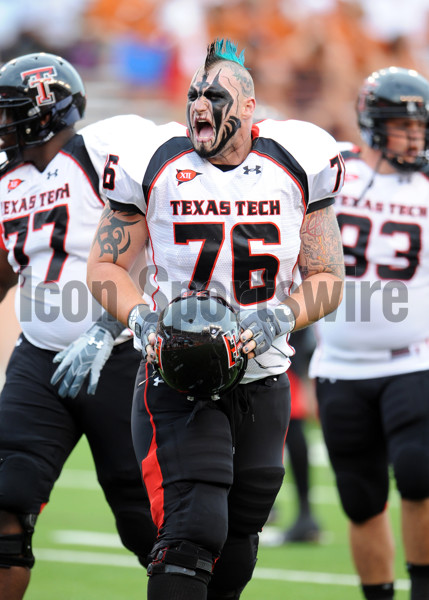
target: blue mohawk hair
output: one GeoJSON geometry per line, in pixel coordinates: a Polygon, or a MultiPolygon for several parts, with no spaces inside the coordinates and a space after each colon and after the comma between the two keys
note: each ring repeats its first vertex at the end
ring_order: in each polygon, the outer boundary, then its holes
{"type": "Polygon", "coordinates": [[[237,45],[229,39],[225,39],[215,39],[215,53],[220,56],[224,59],[233,61],[238,63],[244,67],[244,51],[243,49],[239,56],[237,54],[237,45]]]}
{"type": "Polygon", "coordinates": [[[205,64],[205,69],[207,70],[214,64],[222,60],[226,60],[234,62],[244,67],[244,50],[238,55],[237,45],[229,39],[218,38],[208,46],[205,64]]]}

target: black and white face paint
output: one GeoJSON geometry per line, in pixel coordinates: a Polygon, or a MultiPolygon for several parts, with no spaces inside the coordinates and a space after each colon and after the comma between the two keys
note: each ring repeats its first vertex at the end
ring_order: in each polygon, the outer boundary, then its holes
{"type": "Polygon", "coordinates": [[[203,158],[211,158],[221,153],[241,126],[241,122],[237,115],[239,104],[239,87],[232,84],[232,76],[227,79],[228,86],[221,83],[221,76],[226,74],[219,68],[213,77],[214,69],[209,74],[201,70],[197,73],[192,82],[188,93],[187,112],[187,122],[190,138],[196,152],[203,158]]]}

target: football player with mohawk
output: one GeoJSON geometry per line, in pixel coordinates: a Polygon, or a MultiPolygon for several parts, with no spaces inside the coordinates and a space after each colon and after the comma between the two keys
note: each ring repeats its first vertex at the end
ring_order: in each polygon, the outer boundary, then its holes
{"type": "Polygon", "coordinates": [[[190,82],[187,101],[187,127],[174,123],[158,126],[155,132],[111,146],[106,160],[109,205],[102,216],[88,262],[88,283],[99,301],[117,318],[134,330],[145,355],[137,376],[133,412],[133,439],[158,533],[149,564],[148,599],[153,600],[236,600],[251,579],[257,556],[258,534],[266,521],[284,477],[283,452],[290,411],[289,383],[286,373],[293,350],[288,343],[289,332],[305,327],[337,308],[342,296],[343,258],[339,231],[332,204],[343,183],[343,163],[334,138],[318,127],[307,122],[266,120],[253,125],[255,102],[253,80],[233,42],[218,39],[208,47],[207,57],[190,82]],[[223,359],[207,350],[211,335],[217,352],[219,333],[223,334],[232,370],[237,367],[237,351],[249,359],[240,383],[225,388],[213,381],[212,371],[223,359]],[[129,276],[130,267],[142,252],[151,271],[143,299],[129,276]],[[116,283],[117,303],[99,291],[108,280],[116,283]],[[240,324],[237,336],[224,328],[225,312],[234,329],[231,308],[240,324]],[[167,349],[177,361],[165,362],[167,349]],[[153,317],[160,312],[158,330],[153,317]],[[297,285],[298,269],[303,283],[297,285]]]}

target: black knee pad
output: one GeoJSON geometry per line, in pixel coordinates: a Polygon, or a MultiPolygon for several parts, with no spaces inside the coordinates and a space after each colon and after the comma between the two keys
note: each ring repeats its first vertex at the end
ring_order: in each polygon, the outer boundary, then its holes
{"type": "Polygon", "coordinates": [[[234,600],[238,599],[246,585],[251,579],[256,564],[259,538],[258,534],[243,536],[230,533],[219,558],[214,567],[212,578],[209,584],[207,600],[234,600]]]}
{"type": "Polygon", "coordinates": [[[364,477],[360,477],[354,474],[339,472],[337,475],[337,485],[342,505],[345,513],[351,521],[358,524],[362,523],[380,513],[384,510],[387,499],[387,487],[381,483],[378,487],[372,482],[365,481],[364,477]]]}
{"type": "Polygon", "coordinates": [[[0,458],[0,509],[22,514],[33,513],[41,507],[34,507],[34,492],[40,490],[40,475],[37,463],[32,459],[24,454],[15,454],[0,458]]]}
{"type": "Polygon", "coordinates": [[[155,576],[158,574],[181,575],[190,577],[207,585],[210,580],[214,562],[212,554],[206,550],[188,542],[181,542],[161,547],[154,551],[150,558],[152,558],[147,570],[148,576],[155,576]]]}
{"type": "Polygon", "coordinates": [[[31,568],[34,566],[35,560],[32,550],[32,537],[34,532],[34,528],[38,515],[32,514],[21,514],[17,516],[23,531],[17,534],[0,535],[0,568],[9,568],[15,566],[31,568]]]}
{"type": "Polygon", "coordinates": [[[228,488],[224,486],[192,481],[192,482],[183,481],[175,484],[175,494],[170,504],[166,505],[165,512],[166,516],[162,529],[162,540],[188,540],[198,547],[205,548],[215,556],[219,555],[228,535],[228,488]]]}
{"type": "Polygon", "coordinates": [[[403,444],[396,453],[393,459],[393,468],[398,489],[402,498],[409,500],[421,500],[429,497],[429,454],[425,449],[420,446],[409,444],[403,444]]]}
{"type": "Polygon", "coordinates": [[[251,469],[239,472],[238,476],[231,489],[228,500],[229,508],[229,522],[234,532],[243,535],[254,534],[262,529],[267,520],[276,497],[281,487],[284,475],[284,469],[279,467],[269,467],[262,469],[251,469]]]}

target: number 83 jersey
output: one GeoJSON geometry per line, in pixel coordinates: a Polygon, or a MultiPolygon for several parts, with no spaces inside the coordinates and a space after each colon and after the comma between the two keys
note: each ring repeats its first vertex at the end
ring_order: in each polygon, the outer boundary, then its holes
{"type": "Polygon", "coordinates": [[[343,300],[337,311],[316,324],[318,346],[310,364],[310,375],[340,379],[364,379],[429,369],[429,313],[427,309],[429,289],[429,179],[424,173],[416,172],[407,173],[377,174],[360,158],[359,149],[351,145],[339,144],[347,167],[345,184],[334,205],[342,236],[346,269],[346,280],[343,300]]]}
{"type": "MultiPolygon", "coordinates": [[[[327,132],[308,122],[264,120],[255,125],[252,130],[253,142],[251,152],[240,165],[224,170],[202,158],[194,151],[184,126],[174,123],[150,128],[144,139],[134,141],[129,139],[111,145],[104,177],[107,195],[113,208],[129,205],[146,216],[149,238],[146,261],[149,269],[144,298],[154,309],[161,308],[184,291],[190,289],[209,289],[223,296],[238,310],[266,306],[275,307],[288,296],[294,284],[295,271],[301,242],[300,229],[306,212],[323,208],[332,203],[343,182],[343,164],[335,141],[327,132]]],[[[293,352],[285,339],[276,340],[272,349],[258,358],[261,367],[250,364],[245,377],[260,377],[285,371],[289,364],[288,358],[293,352]]]]}

